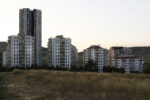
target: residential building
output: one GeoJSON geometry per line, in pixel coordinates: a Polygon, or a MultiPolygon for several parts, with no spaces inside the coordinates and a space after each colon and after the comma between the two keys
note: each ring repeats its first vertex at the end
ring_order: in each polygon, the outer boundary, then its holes
{"type": "Polygon", "coordinates": [[[10,67],[15,67],[19,66],[19,37],[14,35],[13,36],[9,36],[8,39],[7,55],[7,66],[10,67]]]}
{"type": "Polygon", "coordinates": [[[125,56],[132,56],[132,49],[125,47],[111,47],[108,52],[108,62],[109,66],[112,66],[112,59],[115,59],[116,57],[125,56]]]}
{"type": "Polygon", "coordinates": [[[27,36],[22,33],[20,33],[18,34],[19,38],[19,66],[22,67],[32,67],[30,66],[35,65],[35,38],[31,36],[27,36]]]}
{"type": "Polygon", "coordinates": [[[87,61],[92,60],[96,62],[97,63],[98,71],[99,72],[103,72],[103,67],[107,65],[107,50],[103,48],[98,45],[93,45],[88,48],[84,50],[83,55],[83,60],[84,66],[89,62],[87,61]]]}
{"type": "Polygon", "coordinates": [[[3,66],[3,52],[6,51],[7,47],[7,42],[0,42],[0,66],[3,66]]]}
{"type": "Polygon", "coordinates": [[[69,38],[65,38],[61,35],[58,35],[60,36],[56,36],[55,38],[49,38],[48,45],[48,56],[49,54],[48,59],[48,63],[50,67],[56,67],[54,68],[58,67],[65,68],[69,70],[70,70],[71,66],[71,39],[69,38]]]}
{"type": "Polygon", "coordinates": [[[44,66],[48,66],[48,48],[42,47],[42,65],[44,66]]]}
{"type": "Polygon", "coordinates": [[[135,58],[137,57],[131,56],[123,56],[121,57],[116,57],[116,58],[112,60],[112,66],[115,67],[120,68],[124,68],[125,72],[125,73],[136,72],[143,72],[143,61],[140,59],[135,58]]]}
{"type": "Polygon", "coordinates": [[[83,68],[84,67],[83,64],[83,52],[79,52],[78,55],[78,66],[79,68],[83,68]]]}
{"type": "Polygon", "coordinates": [[[132,50],[131,48],[123,47],[111,47],[109,51],[109,58],[108,56],[109,60],[109,64],[111,67],[124,68],[125,72],[125,73],[136,72],[142,72],[143,70],[143,62],[142,60],[137,58],[132,54],[132,50]]]}
{"type": "Polygon", "coordinates": [[[3,54],[4,53],[0,52],[0,68],[3,64],[3,54]]]}
{"type": "Polygon", "coordinates": [[[41,10],[36,10],[38,9],[31,10],[28,8],[22,8],[24,9],[20,9],[19,14],[19,33],[23,33],[26,36],[31,36],[35,38],[35,58],[36,64],[37,66],[41,66],[42,63],[41,60],[42,62],[41,55],[42,57],[41,52],[42,54],[41,49],[41,37],[42,37],[41,33],[42,29],[41,31],[42,24],[41,26],[42,22],[41,21],[42,17],[41,10]]]}
{"type": "Polygon", "coordinates": [[[10,67],[32,67],[30,66],[35,65],[35,40],[34,42],[35,38],[31,36],[26,36],[22,33],[19,33],[18,36],[9,36],[8,41],[7,54],[6,58],[7,56],[7,66],[10,67]]]}
{"type": "Polygon", "coordinates": [[[71,46],[71,67],[76,67],[77,69],[78,65],[78,51],[76,47],[72,45],[71,46]]]}
{"type": "Polygon", "coordinates": [[[2,52],[6,51],[7,47],[7,42],[0,42],[0,52],[2,52]]]}
{"type": "Polygon", "coordinates": [[[7,65],[7,51],[4,51],[3,54],[3,61],[2,59],[3,63],[2,62],[3,65],[1,66],[6,67],[7,65]]]}

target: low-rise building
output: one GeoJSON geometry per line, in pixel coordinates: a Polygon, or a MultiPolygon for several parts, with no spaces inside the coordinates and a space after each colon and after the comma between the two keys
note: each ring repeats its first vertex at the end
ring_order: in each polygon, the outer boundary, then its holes
{"type": "Polygon", "coordinates": [[[108,62],[109,66],[112,66],[112,60],[116,58],[116,57],[125,56],[132,56],[132,49],[125,47],[111,47],[108,52],[108,62]]]}
{"type": "Polygon", "coordinates": [[[108,60],[109,58],[109,64],[111,67],[124,68],[125,72],[125,73],[136,72],[143,72],[143,62],[142,60],[135,57],[132,53],[132,49],[127,47],[111,47],[109,51],[109,55],[108,60]]]}
{"type": "Polygon", "coordinates": [[[116,58],[112,60],[112,66],[115,67],[120,68],[124,68],[125,73],[136,72],[143,72],[143,61],[140,59],[138,59],[133,56],[123,56],[121,57],[116,57],[116,58]]]}

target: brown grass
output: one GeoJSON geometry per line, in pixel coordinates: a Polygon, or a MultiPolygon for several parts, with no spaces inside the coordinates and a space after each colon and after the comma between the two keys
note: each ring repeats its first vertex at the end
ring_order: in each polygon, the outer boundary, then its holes
{"type": "Polygon", "coordinates": [[[13,72],[1,73],[0,74],[0,100],[150,100],[150,75],[138,74],[119,74],[115,73],[111,74],[107,73],[92,73],[72,72],[60,71],[38,70],[26,70],[28,71],[20,70],[14,70],[13,72]]]}

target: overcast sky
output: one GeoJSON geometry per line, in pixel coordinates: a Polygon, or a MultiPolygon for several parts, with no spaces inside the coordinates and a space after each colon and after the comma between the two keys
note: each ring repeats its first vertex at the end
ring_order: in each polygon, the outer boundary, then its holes
{"type": "Polygon", "coordinates": [[[17,35],[19,31],[19,8],[42,9],[42,46],[47,47],[48,37],[54,37],[57,35],[63,35],[72,39],[72,44],[76,46],[78,49],[80,51],[94,44],[100,45],[105,48],[108,48],[112,46],[150,46],[150,0],[0,0],[0,41],[7,41],[9,35],[17,35]]]}

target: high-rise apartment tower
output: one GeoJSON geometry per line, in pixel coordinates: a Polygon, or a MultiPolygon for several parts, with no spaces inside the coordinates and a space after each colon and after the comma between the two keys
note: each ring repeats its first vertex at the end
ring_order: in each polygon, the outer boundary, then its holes
{"type": "Polygon", "coordinates": [[[37,66],[41,66],[41,37],[42,35],[41,36],[42,31],[41,33],[42,29],[41,31],[42,25],[41,25],[42,23],[41,10],[36,10],[38,9],[31,10],[28,8],[22,8],[24,9],[20,9],[19,14],[19,33],[22,33],[26,36],[31,36],[35,38],[35,61],[37,66]]]}

